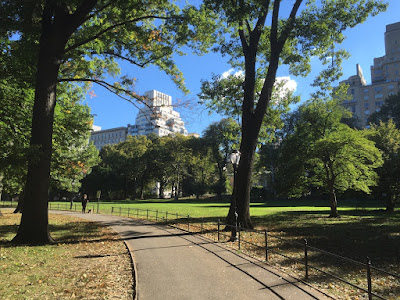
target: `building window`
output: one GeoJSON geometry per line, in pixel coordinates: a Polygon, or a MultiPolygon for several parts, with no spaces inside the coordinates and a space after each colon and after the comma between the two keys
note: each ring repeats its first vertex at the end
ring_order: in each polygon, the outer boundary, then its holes
{"type": "Polygon", "coordinates": [[[382,99],[383,97],[383,95],[381,94],[376,94],[375,97],[375,99],[382,99]]]}
{"type": "Polygon", "coordinates": [[[369,96],[364,96],[364,100],[369,100],[369,96]]]}
{"type": "Polygon", "coordinates": [[[364,111],[365,115],[369,115],[370,113],[370,111],[368,110],[366,110],[364,111]]]}
{"type": "Polygon", "coordinates": [[[383,101],[376,101],[375,104],[377,106],[382,106],[383,105],[383,101]]]}
{"type": "Polygon", "coordinates": [[[369,93],[369,90],[368,89],[364,89],[363,92],[365,93],[369,93]]]}
{"type": "Polygon", "coordinates": [[[364,109],[368,109],[369,107],[369,103],[364,103],[364,109]]]}
{"type": "Polygon", "coordinates": [[[382,87],[375,87],[374,89],[376,93],[377,91],[377,93],[382,91],[382,87]]]}

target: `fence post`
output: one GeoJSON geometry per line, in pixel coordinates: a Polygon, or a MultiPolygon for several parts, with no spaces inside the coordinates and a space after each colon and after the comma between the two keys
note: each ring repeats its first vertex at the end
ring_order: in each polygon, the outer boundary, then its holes
{"type": "Polygon", "coordinates": [[[156,210],[156,222],[158,222],[158,210],[156,210]]]}
{"type": "Polygon", "coordinates": [[[149,210],[147,208],[147,221],[149,218],[149,210]]]}
{"type": "Polygon", "coordinates": [[[217,233],[218,231],[217,237],[218,235],[218,241],[220,241],[220,219],[218,219],[218,230],[217,233]]]}
{"type": "Polygon", "coordinates": [[[201,221],[201,234],[203,234],[203,225],[204,221],[202,216],[201,221]]]}
{"type": "Polygon", "coordinates": [[[168,224],[168,211],[166,211],[166,224],[168,224]]]}
{"type": "Polygon", "coordinates": [[[114,207],[112,207],[111,211],[111,215],[113,215],[114,209],[114,207]]]}
{"type": "Polygon", "coordinates": [[[304,251],[305,257],[304,255],[305,271],[305,279],[308,279],[308,274],[309,276],[308,271],[308,244],[306,239],[304,239],[304,251]]]}
{"type": "Polygon", "coordinates": [[[241,250],[241,230],[240,225],[239,223],[238,232],[238,250],[241,250]]]}
{"type": "Polygon", "coordinates": [[[190,216],[189,215],[187,216],[188,222],[188,231],[190,234],[190,219],[189,221],[190,216]]]}
{"type": "Polygon", "coordinates": [[[265,257],[267,263],[268,261],[268,239],[267,230],[264,230],[265,244],[265,257]]]}
{"type": "Polygon", "coordinates": [[[122,210],[121,206],[120,208],[119,206],[119,216],[121,216],[122,210]]]}
{"type": "Polygon", "coordinates": [[[372,297],[372,288],[371,271],[371,262],[369,257],[367,257],[367,262],[366,267],[367,265],[367,275],[368,291],[368,299],[370,300],[374,299],[372,297]]]}
{"type": "Polygon", "coordinates": [[[128,208],[128,219],[130,216],[130,208],[128,208]]]}

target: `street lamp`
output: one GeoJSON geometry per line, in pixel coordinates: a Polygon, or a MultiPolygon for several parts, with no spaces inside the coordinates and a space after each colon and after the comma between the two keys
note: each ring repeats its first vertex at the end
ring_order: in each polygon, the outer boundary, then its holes
{"type": "Polygon", "coordinates": [[[241,153],[234,149],[230,155],[230,160],[233,166],[234,171],[233,190],[232,201],[233,201],[235,220],[235,226],[232,230],[230,241],[235,241],[238,239],[237,236],[238,219],[237,206],[236,184],[237,170],[238,164],[239,166],[240,157],[241,153]]]}

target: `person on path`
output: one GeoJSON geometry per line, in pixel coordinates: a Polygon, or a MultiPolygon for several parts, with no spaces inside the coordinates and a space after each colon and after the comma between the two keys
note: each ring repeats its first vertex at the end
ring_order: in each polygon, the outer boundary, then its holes
{"type": "Polygon", "coordinates": [[[88,197],[87,194],[84,194],[82,200],[82,213],[85,213],[86,209],[86,206],[89,200],[88,201],[88,197]]]}

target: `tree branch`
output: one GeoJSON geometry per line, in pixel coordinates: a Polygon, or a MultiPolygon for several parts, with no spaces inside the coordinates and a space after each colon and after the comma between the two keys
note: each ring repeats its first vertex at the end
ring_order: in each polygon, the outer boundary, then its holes
{"type": "Polygon", "coordinates": [[[245,33],[243,29],[243,20],[242,22],[242,29],[239,29],[238,31],[242,46],[243,52],[245,56],[247,55],[247,51],[249,46],[246,38],[245,33]]]}
{"type": "Polygon", "coordinates": [[[301,4],[303,0],[296,0],[296,1],[292,8],[289,18],[283,31],[279,39],[279,46],[281,50],[286,41],[290,34],[290,32],[293,28],[297,13],[301,4]]]}
{"type": "Polygon", "coordinates": [[[77,48],[85,44],[98,38],[105,33],[110,31],[120,26],[126,25],[132,23],[141,21],[147,19],[158,19],[167,20],[172,18],[170,17],[164,17],[152,15],[148,15],[150,16],[145,16],[129,20],[115,24],[104,29],[99,32],[93,36],[90,37],[75,44],[68,47],[65,51],[65,53],[69,53],[68,52],[77,48]]]}
{"type": "Polygon", "coordinates": [[[62,78],[57,81],[59,82],[93,82],[104,87],[115,94],[119,96],[118,92],[124,93],[132,97],[141,102],[144,102],[144,97],[142,97],[131,91],[123,88],[122,87],[118,87],[107,82],[99,79],[91,78],[62,78]]]}
{"type": "Polygon", "coordinates": [[[129,62],[139,67],[143,68],[147,65],[151,63],[156,60],[160,59],[168,55],[167,53],[166,53],[162,55],[151,58],[142,63],[139,63],[135,61],[134,60],[120,54],[110,51],[105,51],[101,53],[91,53],[94,54],[102,54],[102,53],[107,55],[114,56],[121,59],[129,62]]]}
{"type": "Polygon", "coordinates": [[[97,14],[99,14],[100,13],[111,5],[113,4],[111,0],[110,2],[109,2],[92,13],[93,14],[88,15],[86,19],[85,20],[85,21],[89,20],[97,14]]]}
{"type": "MultiPolygon", "coordinates": [[[[125,97],[119,93],[117,92],[121,92],[135,99],[146,106],[151,110],[152,110],[152,106],[151,106],[147,103],[146,102],[146,97],[137,95],[136,93],[120,87],[117,87],[109,83],[102,80],[90,78],[63,78],[58,80],[58,82],[93,82],[108,90],[122,99],[134,105],[138,110],[143,112],[143,110],[131,99],[125,97]]],[[[155,125],[148,117],[145,112],[144,114],[145,118],[152,124],[155,125]]]]}
{"type": "Polygon", "coordinates": [[[273,51],[275,45],[277,44],[278,40],[278,29],[279,17],[280,1],[274,1],[273,11],[272,15],[271,28],[270,42],[271,46],[271,51],[273,51]]]}

